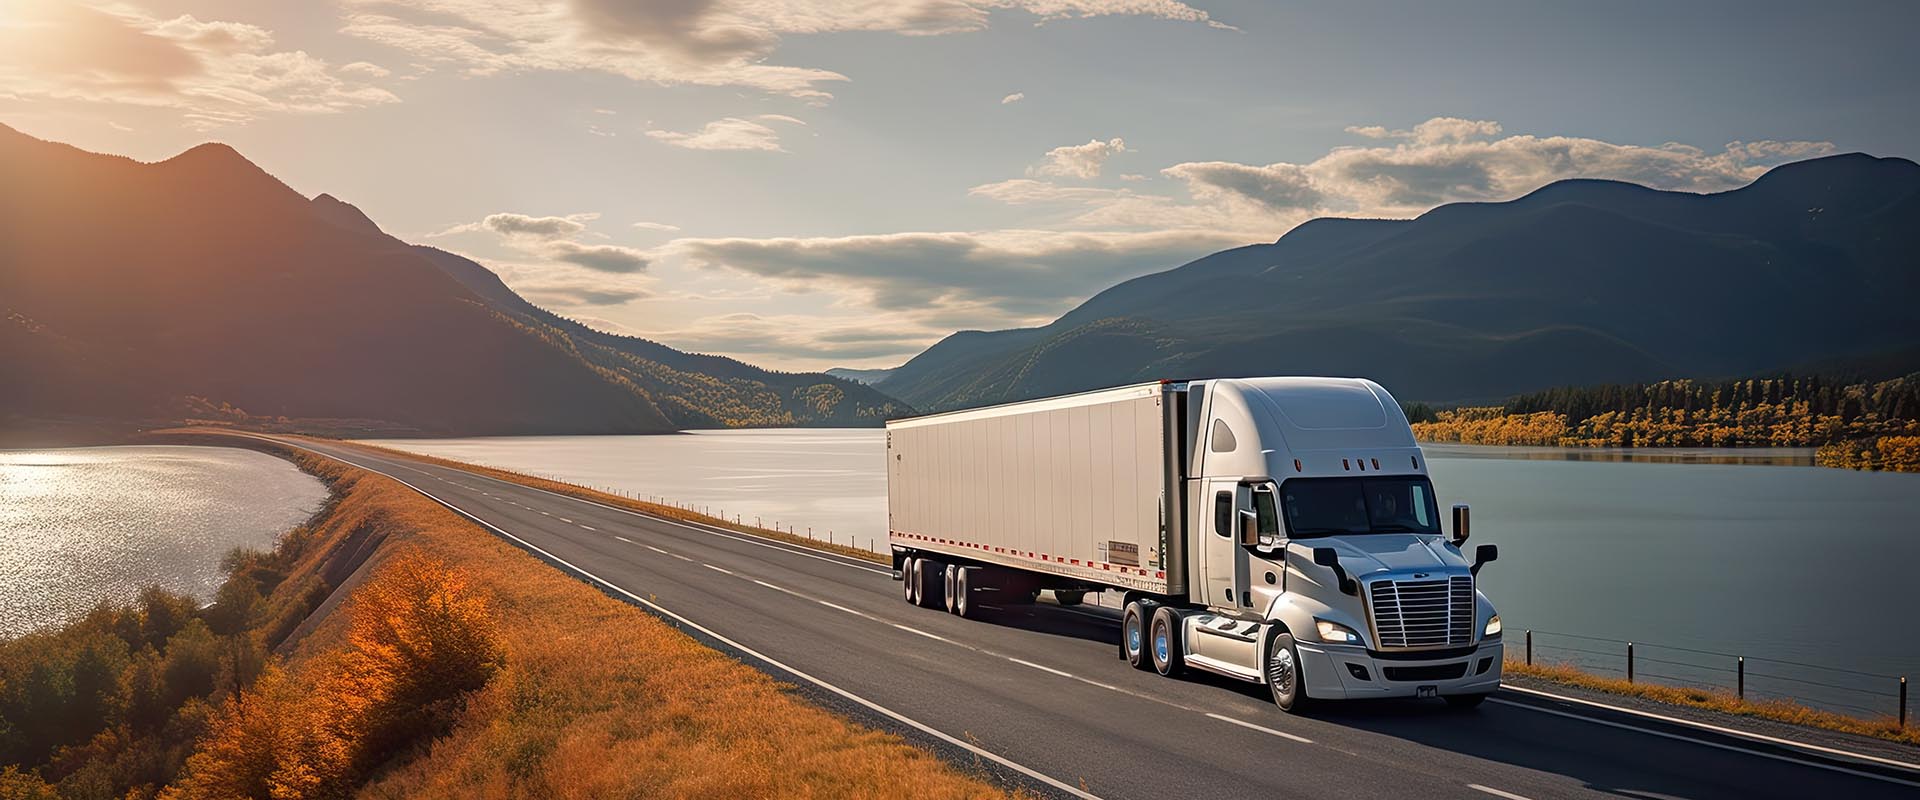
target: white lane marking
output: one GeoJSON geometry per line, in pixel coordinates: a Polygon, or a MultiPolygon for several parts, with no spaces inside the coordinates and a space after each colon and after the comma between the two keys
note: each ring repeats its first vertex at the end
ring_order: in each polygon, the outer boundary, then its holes
{"type": "Polygon", "coordinates": [[[539,511],[539,513],[544,516],[552,516],[551,513],[544,510],[539,511]]]}
{"type": "Polygon", "coordinates": [[[1006,659],[1011,662],[1060,676],[1070,678],[1077,677],[1070,673],[1050,667],[1017,658],[1009,657],[1006,659]]]}
{"type": "Polygon", "coordinates": [[[753,582],[764,587],[778,591],[796,597],[806,598],[805,596],[786,588],[769,583],[755,578],[753,582]]]}
{"type": "Polygon", "coordinates": [[[650,550],[682,560],[690,562],[694,560],[691,558],[675,553],[650,545],[643,545],[650,550]]]}
{"type": "MultiPolygon", "coordinates": [[[[1583,721],[1593,724],[1616,728],[1754,756],[1819,768],[1851,775],[1870,778],[1906,786],[1920,788],[1920,782],[1910,781],[1860,770],[1710,741],[1577,714],[1494,698],[1490,698],[1491,702],[1514,707],[1583,721]]],[[[1514,689],[1519,687],[1503,687],[1509,689],[1514,689]]]]}
{"type": "Polygon", "coordinates": [[[569,524],[574,524],[573,520],[563,517],[557,517],[561,522],[569,524]]]}
{"type": "Polygon", "coordinates": [[[815,601],[824,606],[867,619],[877,619],[874,617],[864,612],[843,606],[824,600],[815,601]]]}
{"type": "MultiPolygon", "coordinates": [[[[445,469],[455,469],[463,474],[516,488],[552,495],[556,497],[679,527],[698,532],[721,537],[877,574],[892,575],[892,570],[869,566],[849,559],[810,552],[802,548],[751,534],[737,534],[697,523],[692,523],[632,510],[525,484],[505,480],[455,467],[438,467],[445,469]]],[[[383,461],[407,457],[372,453],[371,458],[383,461]]],[[[300,447],[271,437],[251,436],[280,444],[300,447]]],[[[337,456],[308,448],[301,448],[332,457],[337,456]]]]}
{"type": "Polygon", "coordinates": [[[597,529],[587,525],[583,524],[579,524],[578,527],[590,531],[597,531],[597,529]]]}
{"type": "Polygon", "coordinates": [[[889,623],[894,627],[901,630],[939,641],[957,644],[959,643],[938,635],[898,623],[889,623]]]}
{"type": "Polygon", "coordinates": [[[1237,719],[1232,717],[1216,713],[1209,712],[1205,715],[1211,718],[1290,740],[1306,744],[1312,744],[1312,740],[1296,735],[1237,719]]]}
{"type": "Polygon", "coordinates": [[[702,566],[707,568],[724,574],[733,575],[733,572],[724,568],[709,564],[702,563],[702,566]]]}
{"type": "MultiPolygon", "coordinates": [[[[770,665],[946,743],[988,759],[1070,795],[1088,800],[1101,800],[1097,795],[1052,777],[972,743],[950,735],[831,683],[799,670],[701,625],[635,593],[627,590],[496,526],[453,504],[390,474],[362,467],[396,480],[461,515],[495,532],[624,596],[637,603],[770,665]]],[[[268,439],[287,446],[300,447],[280,440],[268,439]]],[[[895,625],[903,629],[932,636],[903,626],[895,625]]]]}
{"type": "Polygon", "coordinates": [[[1920,763],[1902,761],[1748,732],[1670,716],[1607,704],[1595,701],[1561,695],[1524,687],[1507,685],[1503,690],[1549,698],[1657,720],[1787,747],[1815,751],[1882,764],[1906,770],[1920,771],[1920,763]]]}
{"type": "Polygon", "coordinates": [[[1531,800],[1531,798],[1521,795],[1478,784],[1467,784],[1468,788],[1479,791],[1509,800],[1531,800]]]}
{"type": "Polygon", "coordinates": [[[635,542],[622,536],[615,535],[614,538],[620,541],[632,544],[635,542]]]}

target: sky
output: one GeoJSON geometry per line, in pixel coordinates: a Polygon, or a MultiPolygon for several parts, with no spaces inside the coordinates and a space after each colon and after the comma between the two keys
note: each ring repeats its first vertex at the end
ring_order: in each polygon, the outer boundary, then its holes
{"type": "Polygon", "coordinates": [[[1041,325],[1105,287],[1227,247],[1274,240],[1315,216],[1412,217],[1444,202],[1511,199],[1559,178],[1599,176],[1694,193],[1734,189],[1779,163],[1838,152],[1920,157],[1920,48],[1910,46],[1920,4],[1730,2],[1299,3],[1198,0],[306,0],[0,0],[0,124],[88,149],[159,161],[206,140],[227,142],[305,195],[328,193],[358,206],[392,235],[476,258],[534,302],[594,326],[783,370],[895,366],[954,331],[1041,325]]]}

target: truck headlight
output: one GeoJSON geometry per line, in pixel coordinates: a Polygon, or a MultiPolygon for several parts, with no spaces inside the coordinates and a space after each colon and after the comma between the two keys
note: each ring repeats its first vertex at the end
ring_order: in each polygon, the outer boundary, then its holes
{"type": "Polygon", "coordinates": [[[1317,633],[1322,642],[1349,644],[1360,644],[1363,640],[1354,630],[1338,623],[1316,618],[1315,620],[1317,633]]]}
{"type": "Polygon", "coordinates": [[[1483,638],[1489,638],[1499,636],[1502,631],[1502,624],[1499,615],[1495,614],[1489,620],[1484,630],[1483,638]]]}

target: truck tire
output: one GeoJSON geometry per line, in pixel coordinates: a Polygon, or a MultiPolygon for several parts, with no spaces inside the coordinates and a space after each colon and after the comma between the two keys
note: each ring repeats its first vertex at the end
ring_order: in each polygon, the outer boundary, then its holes
{"type": "Polygon", "coordinates": [[[1077,606],[1083,603],[1086,592],[1082,591],[1072,591],[1054,590],[1054,596],[1057,604],[1064,607],[1077,606]]]}
{"type": "Polygon", "coordinates": [[[951,604],[955,614],[963,618],[973,619],[977,617],[979,611],[972,598],[971,586],[972,580],[971,576],[975,573],[976,569],[971,567],[964,567],[958,569],[954,579],[951,604]]]}
{"type": "Polygon", "coordinates": [[[1121,632],[1121,654],[1133,667],[1144,671],[1153,669],[1152,659],[1148,654],[1148,628],[1155,605],[1141,600],[1135,600],[1126,604],[1121,632]]]}
{"type": "Polygon", "coordinates": [[[930,559],[922,558],[917,560],[915,573],[916,581],[916,605],[925,608],[940,608],[943,604],[943,589],[945,565],[930,559]]]}
{"type": "Polygon", "coordinates": [[[1450,708],[1458,710],[1469,710],[1477,707],[1487,699],[1488,695],[1484,693],[1477,694],[1451,695],[1443,696],[1450,708]]]}
{"type": "Polygon", "coordinates": [[[912,605],[918,605],[915,593],[916,584],[915,571],[917,564],[917,559],[909,556],[902,561],[901,568],[901,581],[903,585],[903,594],[905,601],[912,605]]]}
{"type": "Polygon", "coordinates": [[[1311,707],[1312,703],[1304,687],[1297,648],[1292,635],[1275,627],[1275,632],[1270,635],[1267,650],[1266,662],[1263,666],[1264,675],[1275,703],[1284,711],[1291,713],[1300,713],[1311,707]]]}
{"type": "Polygon", "coordinates": [[[946,566],[942,576],[942,592],[944,609],[951,614],[958,614],[957,603],[958,592],[956,586],[958,579],[958,575],[962,567],[950,564],[946,566]]]}
{"type": "Polygon", "coordinates": [[[1161,606],[1153,611],[1149,640],[1153,666],[1157,672],[1166,677],[1177,677],[1184,672],[1182,615],[1171,606],[1161,606]]]}

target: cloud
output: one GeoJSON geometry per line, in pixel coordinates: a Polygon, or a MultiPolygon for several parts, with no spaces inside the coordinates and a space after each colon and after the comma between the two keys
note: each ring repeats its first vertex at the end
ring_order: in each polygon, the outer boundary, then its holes
{"type": "Polygon", "coordinates": [[[774,114],[766,114],[750,119],[730,117],[708,123],[698,131],[690,133],[661,130],[648,130],[646,136],[678,147],[701,150],[787,152],[779,143],[778,131],[762,122],[779,122],[804,125],[802,121],[789,116],[774,114]]]}
{"type": "Polygon", "coordinates": [[[485,217],[480,224],[483,228],[506,236],[523,235],[546,239],[554,239],[568,236],[584,231],[587,227],[585,222],[596,219],[599,215],[590,213],[563,217],[551,216],[539,217],[510,213],[497,213],[485,217]]]}
{"type": "Polygon", "coordinates": [[[506,260],[490,262],[489,266],[516,292],[531,302],[544,308],[564,312],[577,309],[614,307],[656,296],[651,287],[652,279],[640,273],[610,273],[556,261],[533,263],[506,260]]]}
{"type": "Polygon", "coordinates": [[[730,239],[680,239],[667,247],[696,267],[729,269],[803,289],[826,288],[857,293],[862,304],[890,311],[967,308],[985,303],[1005,315],[1027,317],[1062,312],[1068,304],[1124,278],[1170,266],[1230,243],[1218,236],[1181,231],[1122,233],[1011,230],[976,233],[922,232],[818,238],[730,239]]]}
{"type": "Polygon", "coordinates": [[[675,232],[681,230],[679,226],[655,222],[644,221],[632,223],[631,227],[644,230],[666,232],[675,232]]]}
{"type": "Polygon", "coordinates": [[[650,332],[648,337],[670,342],[676,347],[693,351],[725,353],[755,360],[771,358],[784,362],[805,361],[847,362],[887,357],[900,361],[939,340],[947,331],[930,327],[910,317],[896,314],[856,320],[825,320],[805,314],[759,314],[748,312],[734,312],[703,317],[679,328],[650,332]]]}
{"type": "Polygon", "coordinates": [[[27,97],[178,109],[188,126],[203,130],[247,123],[266,114],[328,114],[399,101],[394,94],[370,82],[386,76],[385,69],[363,61],[339,67],[301,51],[276,50],[272,33],[258,26],[226,21],[203,21],[189,14],[163,20],[127,5],[92,5],[54,0],[26,0],[0,6],[0,93],[27,97]]]}
{"type": "Polygon", "coordinates": [[[1026,96],[1023,92],[1015,92],[1004,96],[1000,102],[1003,105],[1013,104],[1024,100],[1026,96]]]}
{"type": "Polygon", "coordinates": [[[633,248],[614,245],[586,245],[567,240],[551,241],[539,251],[552,259],[598,271],[614,273],[631,273],[643,271],[650,265],[650,261],[642,251],[633,248]]]}
{"type": "Polygon", "coordinates": [[[826,69],[775,64],[770,61],[784,36],[860,31],[919,36],[958,34],[985,29],[995,11],[1019,10],[1045,21],[1116,15],[1142,16],[1219,26],[1205,12],[1174,0],[873,0],[869,2],[818,2],[814,0],[670,0],[644,3],[625,0],[433,0],[405,5],[388,0],[346,0],[345,33],[403,49],[418,58],[458,66],[474,76],[533,71],[597,71],[651,83],[738,87],[818,101],[830,96],[823,87],[847,77],[826,69]]]}
{"type": "Polygon", "coordinates": [[[1185,180],[1199,199],[1206,200],[1217,194],[1238,196],[1275,210],[1299,210],[1317,208],[1323,199],[1305,168],[1291,164],[1253,166],[1228,162],[1188,162],[1164,169],[1162,175],[1185,180]]]}
{"type": "Polygon", "coordinates": [[[1113,156],[1126,151],[1124,140],[1117,137],[1104,142],[1094,138],[1085,144],[1056,147],[1048,152],[1043,163],[1028,169],[1029,176],[1048,176],[1090,178],[1098,177],[1106,161],[1113,156]]]}

